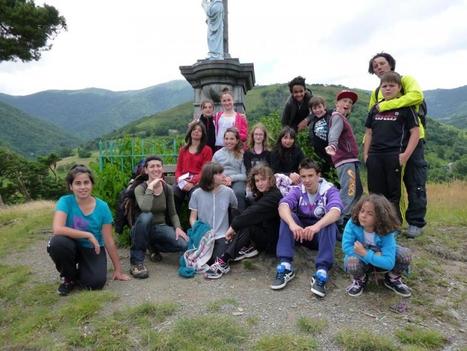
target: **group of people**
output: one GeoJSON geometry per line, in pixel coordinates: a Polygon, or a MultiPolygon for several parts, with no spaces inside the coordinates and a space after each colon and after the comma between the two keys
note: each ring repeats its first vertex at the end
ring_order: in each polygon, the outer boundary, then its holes
{"type": "MultiPolygon", "coordinates": [[[[148,156],[144,162],[143,176],[133,189],[140,212],[131,230],[130,273],[134,278],[148,278],[148,272],[144,260],[149,249],[151,259],[160,259],[160,252],[186,252],[200,228],[207,228],[211,236],[203,244],[203,255],[209,254],[202,269],[207,279],[218,279],[230,271],[230,262],[256,256],[261,251],[276,255],[279,261],[271,288],[279,291],[295,276],[293,261],[296,244],[318,250],[311,282],[311,292],[324,298],[330,269],[333,265],[336,242],[341,236],[345,270],[354,278],[347,291],[350,296],[359,296],[367,284],[369,271],[373,269],[385,271],[384,285],[401,296],[411,296],[411,291],[402,281],[401,276],[411,262],[411,251],[395,244],[403,220],[399,205],[401,194],[400,182],[404,178],[409,196],[409,208],[405,214],[409,225],[408,236],[417,237],[425,223],[426,200],[425,189],[426,175],[419,168],[423,160],[423,142],[416,110],[423,96],[414,79],[394,72],[395,60],[387,53],[379,53],[370,60],[370,72],[380,76],[380,85],[371,96],[362,156],[367,166],[369,196],[364,196],[359,174],[358,146],[348,117],[359,96],[349,89],[338,92],[334,111],[327,109],[326,100],[308,91],[303,77],[296,77],[289,84],[291,95],[284,109],[282,120],[283,127],[271,151],[268,145],[268,131],[260,122],[249,130],[246,115],[234,111],[233,94],[227,90],[221,93],[222,110],[215,114],[213,101],[202,101],[200,118],[189,124],[184,146],[180,148],[173,185],[165,183],[163,160],[156,156],[148,156]],[[307,159],[296,141],[296,132],[309,128],[311,143],[320,160],[307,159]],[[321,166],[336,169],[341,189],[321,177],[321,166]],[[186,233],[179,220],[187,202],[191,230],[186,233]],[[412,90],[418,88],[418,96],[412,90]]],[[[85,288],[98,289],[105,284],[106,260],[105,247],[114,265],[114,279],[129,280],[122,270],[111,234],[112,217],[106,203],[92,196],[93,176],[87,168],[81,165],[72,167],[66,181],[73,194],[62,197],[57,203],[53,226],[54,236],[49,243],[48,251],[63,279],[58,290],[61,295],[66,295],[78,284],[85,288]]]]}

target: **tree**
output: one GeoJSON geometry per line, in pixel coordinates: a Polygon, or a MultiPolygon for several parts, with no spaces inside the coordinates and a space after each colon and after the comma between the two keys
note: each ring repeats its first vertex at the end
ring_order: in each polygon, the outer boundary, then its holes
{"type": "Polygon", "coordinates": [[[57,155],[53,153],[52,153],[47,156],[42,156],[38,157],[38,162],[39,162],[47,166],[53,174],[55,179],[56,180],[57,180],[57,176],[56,172],[57,162],[61,160],[61,158],[57,155]]]}
{"type": "Polygon", "coordinates": [[[52,46],[49,41],[54,39],[57,34],[63,29],[66,30],[66,22],[64,17],[59,15],[58,10],[53,7],[46,4],[42,6],[36,6],[33,0],[0,0],[0,62],[5,61],[14,61],[19,60],[23,61],[39,60],[41,56],[41,52],[49,50],[52,46]]]}

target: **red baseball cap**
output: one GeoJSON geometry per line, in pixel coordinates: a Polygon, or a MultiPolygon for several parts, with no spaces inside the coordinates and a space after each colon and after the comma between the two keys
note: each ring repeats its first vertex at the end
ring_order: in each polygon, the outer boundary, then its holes
{"type": "Polygon", "coordinates": [[[348,98],[352,100],[354,105],[356,103],[358,99],[358,95],[354,92],[350,90],[343,90],[339,92],[336,97],[336,101],[340,101],[339,100],[344,98],[348,98]]]}

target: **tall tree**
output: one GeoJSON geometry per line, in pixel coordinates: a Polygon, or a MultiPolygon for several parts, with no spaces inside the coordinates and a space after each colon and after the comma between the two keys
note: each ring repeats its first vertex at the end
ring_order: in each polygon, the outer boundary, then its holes
{"type": "Polygon", "coordinates": [[[52,46],[51,42],[62,29],[66,30],[66,22],[64,17],[59,15],[58,10],[52,6],[45,4],[42,6],[36,6],[33,0],[0,0],[0,62],[5,61],[14,61],[19,60],[23,61],[39,60],[41,56],[41,52],[49,50],[52,46]]]}

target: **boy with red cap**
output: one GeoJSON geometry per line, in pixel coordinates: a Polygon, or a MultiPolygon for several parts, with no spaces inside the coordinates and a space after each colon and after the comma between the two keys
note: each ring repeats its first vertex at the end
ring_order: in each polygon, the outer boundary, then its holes
{"type": "Polygon", "coordinates": [[[358,146],[351,126],[348,120],[352,107],[358,100],[358,96],[355,92],[348,90],[341,90],[336,97],[336,106],[335,110],[332,114],[329,125],[328,145],[325,149],[330,156],[336,169],[340,185],[340,195],[343,205],[343,209],[339,225],[342,228],[350,217],[352,207],[359,199],[363,193],[363,189],[359,174],[358,166],[359,162],[358,157],[358,146]]]}

